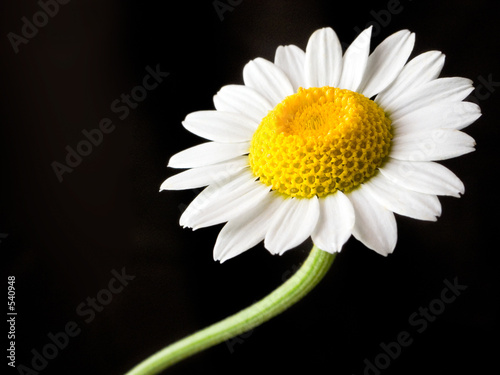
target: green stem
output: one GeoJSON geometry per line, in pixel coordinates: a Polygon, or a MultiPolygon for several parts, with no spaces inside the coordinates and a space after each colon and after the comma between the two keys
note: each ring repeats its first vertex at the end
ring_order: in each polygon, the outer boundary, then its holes
{"type": "Polygon", "coordinates": [[[284,283],[266,297],[245,309],[229,317],[168,346],[149,357],[129,371],[126,375],[146,375],[157,374],[176,363],[192,355],[252,329],[265,322],[284,311],[297,302],[310,292],[324,276],[333,262],[335,256],[319,249],[314,245],[310,254],[300,269],[284,283]]]}

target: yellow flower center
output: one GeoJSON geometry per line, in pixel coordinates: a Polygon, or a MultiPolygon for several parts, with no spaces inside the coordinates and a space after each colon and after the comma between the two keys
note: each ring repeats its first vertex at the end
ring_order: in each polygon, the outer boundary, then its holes
{"type": "Polygon", "coordinates": [[[303,198],[322,197],[337,191],[349,192],[374,175],[387,157],[392,137],[391,130],[391,121],[375,102],[358,93],[349,90],[330,87],[301,89],[295,94],[287,97],[265,116],[252,138],[249,156],[250,165],[254,175],[263,183],[275,190],[290,197],[303,198]]]}

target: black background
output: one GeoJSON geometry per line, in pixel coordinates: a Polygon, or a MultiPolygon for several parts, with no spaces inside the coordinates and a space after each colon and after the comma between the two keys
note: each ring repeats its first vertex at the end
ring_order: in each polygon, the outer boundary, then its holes
{"type": "MultiPolygon", "coordinates": [[[[212,1],[70,1],[16,53],[7,37],[8,32],[21,33],[23,15],[30,19],[41,7],[34,1],[5,1],[1,2],[0,85],[2,93],[0,216],[1,252],[5,270],[2,293],[7,297],[6,275],[16,276],[16,363],[31,367],[32,349],[41,351],[49,341],[47,334],[62,331],[68,322],[74,321],[82,331],[39,373],[43,374],[120,374],[159,348],[251,304],[281,283],[306,257],[310,242],[280,257],[271,256],[261,245],[222,265],[212,260],[212,249],[220,226],[192,232],[177,225],[182,209],[195,197],[195,191],[158,192],[161,182],[176,171],[165,168],[170,155],[202,141],[182,128],[181,122],[190,111],[213,108],[212,97],[223,84],[242,83],[242,66],[259,55],[272,61],[277,45],[295,44],[304,49],[312,31],[331,25],[346,45],[370,22],[375,22],[373,46],[398,29],[407,28],[416,33],[415,55],[434,48],[448,55],[442,76],[461,76],[473,79],[477,87],[487,80],[500,82],[499,3],[491,0],[457,1],[401,0],[393,15],[387,12],[393,2],[277,1],[232,1],[233,9],[219,16],[212,1]],[[59,183],[51,166],[54,161],[64,162],[67,146],[75,147],[84,137],[81,130],[97,128],[102,118],[111,118],[116,128],[59,183]],[[142,83],[146,66],[157,67],[170,75],[122,120],[110,108],[111,103],[142,83]],[[75,309],[89,297],[95,297],[122,268],[136,278],[88,323],[75,309]]],[[[475,91],[484,115],[466,131],[477,140],[477,152],[445,162],[465,183],[466,193],[461,199],[442,197],[443,215],[435,224],[398,217],[399,242],[393,255],[383,258],[350,238],[326,278],[309,296],[284,314],[234,342],[231,347],[224,343],[170,368],[168,374],[237,373],[302,373],[363,374],[365,363],[383,352],[379,344],[394,341],[400,332],[408,330],[413,340],[381,374],[421,374],[476,373],[497,368],[499,299],[498,262],[498,126],[500,93],[495,85],[475,91]],[[440,297],[446,281],[456,279],[468,288],[419,334],[409,320],[411,315],[440,297]]],[[[1,366],[14,374],[3,355],[1,366]]]]}

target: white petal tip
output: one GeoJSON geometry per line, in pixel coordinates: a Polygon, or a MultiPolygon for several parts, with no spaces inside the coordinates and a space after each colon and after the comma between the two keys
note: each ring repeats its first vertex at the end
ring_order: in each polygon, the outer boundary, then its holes
{"type": "Polygon", "coordinates": [[[368,249],[375,251],[378,254],[384,257],[387,257],[388,255],[393,253],[395,247],[386,249],[387,248],[381,248],[377,249],[377,248],[368,247],[368,249]]]}
{"type": "Polygon", "coordinates": [[[159,190],[160,192],[164,190],[171,190],[168,182],[168,179],[164,181],[161,185],[159,190]]]}
{"type": "Polygon", "coordinates": [[[173,168],[177,169],[178,167],[176,166],[177,162],[177,159],[175,155],[173,155],[169,160],[167,164],[167,168],[173,168]]]}
{"type": "Polygon", "coordinates": [[[221,256],[223,257],[218,257],[216,260],[214,257],[214,260],[220,262],[218,263],[222,264],[229,260],[233,258],[234,257],[227,257],[221,256]]]}

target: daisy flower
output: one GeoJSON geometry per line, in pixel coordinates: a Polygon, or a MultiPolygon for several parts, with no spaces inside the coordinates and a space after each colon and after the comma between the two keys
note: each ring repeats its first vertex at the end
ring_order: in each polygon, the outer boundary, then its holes
{"type": "Polygon", "coordinates": [[[214,97],[215,110],[202,110],[188,114],[183,123],[185,129],[209,141],[172,155],[168,167],[189,169],[167,179],[159,190],[174,190],[206,187],[189,205],[180,218],[180,225],[195,229],[225,223],[215,243],[214,258],[222,262],[240,254],[263,241],[265,248],[273,254],[280,254],[299,245],[310,236],[317,247],[329,253],[338,252],[351,235],[379,254],[386,255],[394,250],[397,239],[396,214],[422,220],[434,221],[442,213],[438,195],[459,196],[464,192],[464,185],[456,175],[437,162],[474,151],[475,141],[461,130],[475,121],[481,114],[477,104],[462,101],[473,91],[472,80],[456,77],[438,78],[446,57],[439,51],[424,52],[408,61],[414,46],[415,35],[407,30],[397,32],[387,38],[370,53],[371,28],[365,29],[343,53],[338,37],[331,28],[322,28],[312,33],[305,50],[294,45],[278,46],[273,62],[260,57],[250,61],[243,69],[243,85],[226,85],[214,97]]]}
{"type": "Polygon", "coordinates": [[[265,298],[226,318],[163,348],[134,367],[127,375],[155,374],[192,355],[256,327],[282,312],[305,296],[324,277],[338,252],[351,235],[378,253],[386,255],[394,250],[397,239],[396,214],[433,222],[442,213],[438,195],[460,196],[464,191],[463,183],[449,170],[436,162],[474,151],[474,139],[460,131],[480,117],[480,108],[475,104],[463,101],[473,89],[472,82],[464,78],[438,78],[444,63],[444,55],[437,50],[423,53],[408,61],[414,45],[415,35],[405,29],[388,37],[370,53],[371,28],[365,29],[343,53],[339,40],[332,28],[323,28],[312,33],[305,51],[294,45],[278,47],[273,62],[258,57],[243,68],[243,85],[225,85],[214,97],[215,110],[203,110],[188,114],[183,124],[186,129],[209,141],[175,154],[169,161],[169,167],[188,169],[169,178],[162,184],[161,191],[206,187],[185,210],[180,219],[180,225],[195,229],[225,223],[215,243],[214,258],[222,262],[238,255],[261,242],[273,254],[282,254],[311,237],[314,245],[308,257],[298,271],[265,298]]]}

